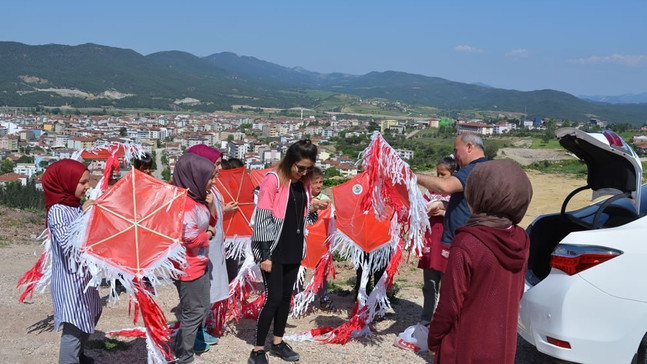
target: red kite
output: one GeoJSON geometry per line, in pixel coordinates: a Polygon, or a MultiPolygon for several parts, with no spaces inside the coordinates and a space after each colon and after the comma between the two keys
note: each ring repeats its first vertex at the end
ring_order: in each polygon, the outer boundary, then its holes
{"type": "Polygon", "coordinates": [[[313,224],[307,226],[308,233],[306,236],[306,254],[301,263],[302,266],[314,270],[321,259],[328,250],[328,244],[325,243],[330,233],[330,226],[332,205],[329,205],[327,208],[318,212],[318,220],[313,224]]]}
{"type": "Polygon", "coordinates": [[[225,244],[232,241],[244,241],[250,239],[252,234],[252,229],[250,226],[251,219],[254,209],[254,185],[244,166],[233,169],[221,170],[214,186],[216,187],[223,197],[225,204],[232,201],[238,202],[238,208],[232,212],[225,212],[223,219],[223,226],[225,237],[225,244]]]}
{"type": "Polygon", "coordinates": [[[269,172],[275,170],[274,166],[269,168],[261,169],[254,169],[250,170],[250,176],[253,184],[255,188],[259,186],[260,186],[265,175],[269,172]]]}
{"type": "Polygon", "coordinates": [[[186,190],[163,182],[132,168],[130,173],[120,180],[106,192],[96,199],[97,204],[90,214],[84,243],[80,248],[81,252],[104,262],[122,274],[139,278],[150,274],[152,270],[158,267],[171,250],[178,249],[182,236],[182,228],[186,195],[186,190]]]}
{"type": "Polygon", "coordinates": [[[393,210],[387,205],[383,212],[383,219],[377,219],[371,208],[363,210],[361,204],[363,198],[370,193],[368,173],[362,172],[352,179],[331,189],[335,206],[336,232],[336,240],[343,240],[347,246],[344,250],[349,249],[356,250],[352,259],[358,262],[362,259],[364,253],[371,253],[383,247],[392,240],[391,221],[393,210]]]}
{"type": "MultiPolygon", "coordinates": [[[[182,273],[176,267],[185,264],[184,249],[181,243],[185,201],[187,197],[187,190],[165,183],[137,170],[133,169],[96,200],[96,205],[71,227],[70,246],[81,265],[86,266],[93,277],[92,283],[98,285],[102,276],[111,281],[120,280],[136,304],[136,309],[140,309],[150,342],[154,343],[156,347],[148,346],[149,362],[165,362],[165,358],[171,358],[169,344],[170,334],[163,311],[155,303],[152,296],[143,285],[143,278],[147,277],[154,286],[159,283],[159,279],[168,280],[182,273]]],[[[134,320],[138,320],[136,312],[134,320]]]]}

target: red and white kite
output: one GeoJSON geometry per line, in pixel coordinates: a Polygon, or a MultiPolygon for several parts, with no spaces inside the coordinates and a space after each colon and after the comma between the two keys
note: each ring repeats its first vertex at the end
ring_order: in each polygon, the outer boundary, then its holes
{"type": "MultiPolygon", "coordinates": [[[[94,206],[72,225],[68,246],[63,248],[70,249],[76,261],[92,275],[89,285],[98,286],[103,278],[113,283],[112,297],[117,298],[114,294],[114,281],[119,280],[136,303],[136,308],[140,309],[147,331],[148,361],[155,363],[165,363],[171,356],[169,344],[170,332],[163,312],[153,300],[151,293],[144,286],[143,279],[148,278],[154,289],[161,279],[168,283],[183,272],[177,268],[186,264],[185,251],[181,243],[185,201],[188,190],[165,183],[137,170],[133,169],[106,192],[97,198],[94,206]]],[[[137,320],[138,309],[133,320],[137,320]]]]}

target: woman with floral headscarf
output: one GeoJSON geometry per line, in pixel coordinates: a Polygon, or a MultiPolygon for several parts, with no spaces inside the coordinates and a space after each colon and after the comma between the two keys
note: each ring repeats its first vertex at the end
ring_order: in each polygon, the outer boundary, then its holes
{"type": "MultiPolygon", "coordinates": [[[[51,239],[52,264],[51,292],[54,308],[54,328],[57,332],[62,325],[63,331],[60,344],[59,359],[59,364],[86,363],[94,363],[93,359],[85,355],[84,350],[86,342],[90,334],[94,332],[95,325],[102,311],[102,307],[98,291],[93,287],[86,287],[91,278],[89,274],[84,275],[75,269],[72,258],[62,247],[69,238],[69,230],[71,223],[82,215],[81,200],[90,187],[89,182],[90,174],[85,165],[77,161],[69,159],[64,159],[54,163],[47,168],[42,178],[42,183],[47,214],[46,219],[51,239]]],[[[93,204],[93,200],[86,203],[93,204]]]]}

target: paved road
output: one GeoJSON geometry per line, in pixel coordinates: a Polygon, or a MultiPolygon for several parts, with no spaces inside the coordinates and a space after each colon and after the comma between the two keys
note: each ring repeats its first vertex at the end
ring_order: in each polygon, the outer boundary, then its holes
{"type": "Polygon", "coordinates": [[[153,172],[153,176],[154,176],[159,179],[162,179],[162,174],[161,174],[165,167],[165,166],[162,165],[162,160],[161,160],[163,148],[157,148],[155,149],[156,157],[156,165],[157,169],[153,172]]]}

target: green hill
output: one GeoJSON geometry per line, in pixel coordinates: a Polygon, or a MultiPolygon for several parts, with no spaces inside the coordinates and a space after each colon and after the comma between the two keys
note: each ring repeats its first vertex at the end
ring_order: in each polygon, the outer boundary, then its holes
{"type": "Polygon", "coordinates": [[[353,75],[336,73],[322,74],[298,68],[288,68],[252,57],[223,52],[200,58],[188,53],[176,51],[159,52],[145,56],[131,50],[92,44],[72,46],[50,44],[34,46],[13,42],[0,42],[0,106],[50,106],[144,108],[168,110],[197,110],[202,111],[229,110],[232,105],[248,105],[258,107],[290,108],[294,107],[323,108],[332,95],[343,94],[396,101],[414,106],[424,106],[447,110],[459,110],[526,113],[528,118],[549,117],[583,121],[594,117],[611,122],[641,124],[647,121],[647,104],[611,104],[586,101],[561,91],[547,90],[524,92],[456,82],[434,77],[392,71],[353,75]]]}

